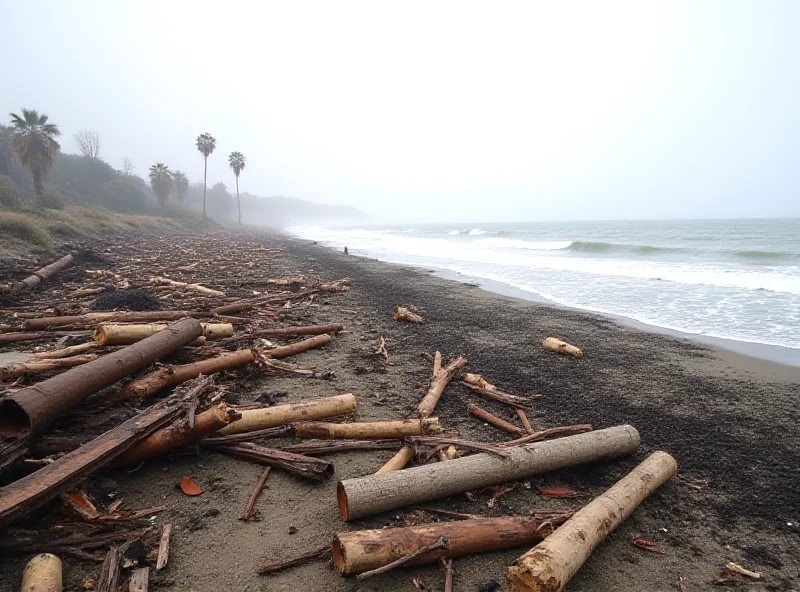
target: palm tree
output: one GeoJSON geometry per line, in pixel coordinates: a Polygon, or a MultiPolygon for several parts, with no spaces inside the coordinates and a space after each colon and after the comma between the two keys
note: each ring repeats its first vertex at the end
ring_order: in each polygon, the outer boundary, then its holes
{"type": "Polygon", "coordinates": [[[245,168],[245,158],[241,152],[236,151],[229,154],[229,166],[232,168],[236,178],[236,192],[238,209],[239,219],[239,223],[241,226],[241,207],[239,195],[239,188],[238,184],[240,172],[245,168]]]}
{"type": "Polygon", "coordinates": [[[42,199],[44,191],[43,183],[44,177],[53,164],[56,155],[60,150],[60,144],[54,139],[61,134],[56,124],[47,123],[49,117],[45,114],[40,115],[37,111],[22,108],[22,116],[12,113],[10,115],[12,119],[11,124],[12,128],[11,143],[12,149],[22,166],[29,170],[33,178],[35,191],[38,197],[42,199]]]}
{"type": "Polygon", "coordinates": [[[150,167],[149,175],[151,187],[156,195],[159,203],[163,208],[167,203],[172,183],[172,178],[168,166],[162,163],[158,163],[150,167]]]}
{"type": "Polygon", "coordinates": [[[203,205],[203,216],[206,217],[206,197],[207,175],[207,160],[209,155],[213,153],[216,145],[216,140],[208,133],[203,133],[196,138],[196,147],[204,155],[204,182],[203,205]]]}
{"type": "Polygon", "coordinates": [[[173,187],[176,193],[176,197],[179,204],[183,205],[189,189],[189,181],[187,175],[180,171],[176,170],[172,174],[173,187]]]}

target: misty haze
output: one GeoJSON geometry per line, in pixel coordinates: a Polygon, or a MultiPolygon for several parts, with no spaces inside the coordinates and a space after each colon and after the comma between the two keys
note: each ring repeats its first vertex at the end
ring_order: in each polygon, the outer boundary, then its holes
{"type": "Polygon", "coordinates": [[[800,590],[800,86],[800,4],[789,0],[668,2],[336,2],[41,2],[3,3],[3,81],[0,102],[0,592],[80,590],[328,590],[695,591],[727,587],[800,590]]]}

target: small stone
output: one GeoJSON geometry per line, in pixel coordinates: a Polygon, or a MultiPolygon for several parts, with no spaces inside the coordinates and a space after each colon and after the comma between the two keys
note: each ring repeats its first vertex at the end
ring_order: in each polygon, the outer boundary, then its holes
{"type": "Polygon", "coordinates": [[[288,530],[288,534],[292,535],[297,533],[298,529],[294,526],[290,526],[288,530]]]}
{"type": "Polygon", "coordinates": [[[479,588],[479,592],[493,592],[500,589],[501,585],[497,580],[491,579],[480,584],[479,588]]]}

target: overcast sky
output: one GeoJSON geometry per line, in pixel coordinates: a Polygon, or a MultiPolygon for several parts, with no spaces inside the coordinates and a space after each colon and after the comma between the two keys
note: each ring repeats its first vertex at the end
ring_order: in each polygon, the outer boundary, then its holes
{"type": "Polygon", "coordinates": [[[156,160],[185,171],[193,181],[202,180],[202,158],[193,145],[197,134],[208,131],[219,141],[209,163],[209,184],[219,181],[234,186],[226,155],[237,149],[248,157],[240,188],[259,195],[285,195],[361,208],[379,221],[506,221],[568,219],[800,216],[800,1],[581,2],[238,2],[2,0],[0,113],[36,107],[62,128],[64,150],[75,151],[72,133],[83,128],[97,129],[102,139],[101,156],[118,169],[127,155],[141,175],[156,160]]]}

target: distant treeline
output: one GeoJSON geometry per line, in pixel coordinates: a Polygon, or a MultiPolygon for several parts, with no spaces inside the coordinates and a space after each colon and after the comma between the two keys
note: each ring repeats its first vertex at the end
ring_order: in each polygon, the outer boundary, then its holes
{"type": "MultiPolygon", "coordinates": [[[[46,115],[23,109],[21,116],[12,114],[12,126],[0,125],[0,208],[9,209],[30,206],[56,209],[66,205],[101,207],[120,212],[138,214],[204,213],[219,222],[225,223],[239,220],[240,213],[236,198],[223,182],[208,186],[204,197],[204,181],[190,183],[184,173],[170,170],[162,162],[150,167],[149,179],[133,174],[133,163],[125,157],[121,169],[116,169],[100,157],[100,139],[96,131],[84,130],[74,136],[82,154],[64,154],[55,138],[61,134],[56,126],[49,123],[46,115]]],[[[281,197],[263,198],[243,192],[240,196],[242,216],[247,223],[277,227],[292,225],[353,221],[365,218],[365,214],[352,208],[319,204],[293,198],[281,197]]],[[[206,159],[213,150],[213,139],[208,133],[198,137],[198,148],[206,159]],[[212,144],[204,152],[201,140],[207,139],[212,144]]],[[[244,156],[234,151],[229,160],[237,181],[244,164],[244,156]]]]}

